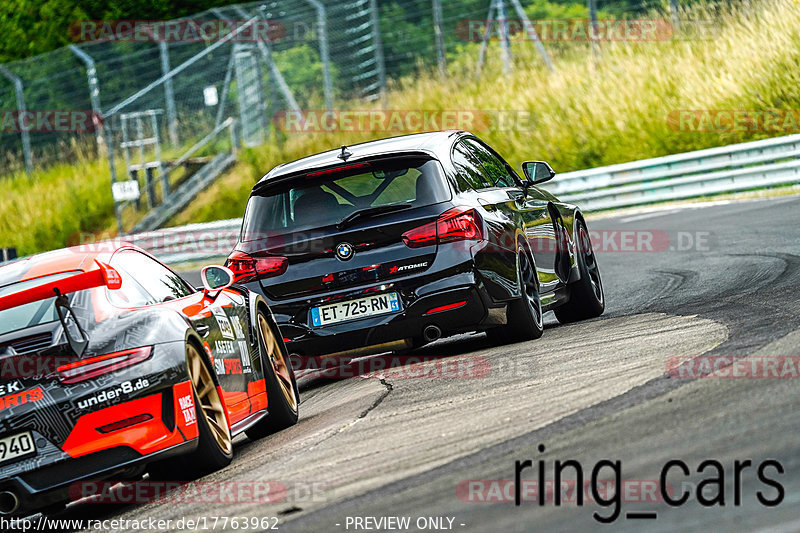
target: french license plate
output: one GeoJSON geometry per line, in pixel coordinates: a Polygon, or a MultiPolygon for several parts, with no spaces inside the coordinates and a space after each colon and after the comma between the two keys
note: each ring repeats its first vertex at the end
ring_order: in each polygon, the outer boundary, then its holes
{"type": "Polygon", "coordinates": [[[19,458],[31,455],[35,455],[36,451],[34,440],[30,432],[25,432],[0,438],[0,464],[12,461],[19,458]]]}
{"type": "Polygon", "coordinates": [[[311,308],[312,326],[322,326],[354,319],[391,313],[400,311],[400,302],[398,293],[388,293],[316,307],[311,308]]]}

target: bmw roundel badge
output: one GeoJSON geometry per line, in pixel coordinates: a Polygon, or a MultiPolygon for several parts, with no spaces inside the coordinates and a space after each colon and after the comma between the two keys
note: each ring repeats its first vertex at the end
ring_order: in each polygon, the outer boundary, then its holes
{"type": "Polygon", "coordinates": [[[341,243],[337,245],[335,250],[335,254],[338,259],[342,261],[347,261],[351,259],[354,255],[354,248],[352,244],[346,243],[341,243]]]}

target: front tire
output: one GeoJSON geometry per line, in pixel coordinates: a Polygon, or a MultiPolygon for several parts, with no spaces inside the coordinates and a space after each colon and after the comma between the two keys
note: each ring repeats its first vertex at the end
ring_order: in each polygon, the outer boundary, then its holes
{"type": "Polygon", "coordinates": [[[569,301],[554,310],[555,315],[560,323],[569,323],[599,316],[604,312],[605,304],[603,287],[595,255],[593,251],[590,237],[585,224],[582,220],[576,219],[577,248],[577,265],[581,276],[579,280],[569,285],[569,301]]]}
{"type": "Polygon", "coordinates": [[[268,408],[269,414],[245,432],[251,440],[256,440],[267,436],[297,423],[299,415],[299,394],[295,376],[290,360],[263,312],[259,311],[257,317],[257,326],[262,364],[264,371],[268,401],[268,408]]]}
{"type": "Polygon", "coordinates": [[[517,264],[519,284],[522,297],[509,304],[507,312],[507,324],[487,330],[487,335],[490,341],[495,344],[504,344],[539,339],[543,333],[543,320],[539,290],[538,278],[534,262],[524,250],[519,251],[517,264]]]}

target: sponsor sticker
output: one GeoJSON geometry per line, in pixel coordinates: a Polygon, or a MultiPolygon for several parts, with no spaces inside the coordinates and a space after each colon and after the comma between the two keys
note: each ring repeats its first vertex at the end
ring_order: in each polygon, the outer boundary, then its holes
{"type": "Polygon", "coordinates": [[[44,391],[40,388],[35,388],[29,390],[0,397],[0,409],[6,409],[12,407],[42,400],[44,397],[44,391]]]}
{"type": "Polygon", "coordinates": [[[212,308],[212,313],[216,319],[223,337],[227,339],[235,339],[234,335],[230,320],[224,310],[224,309],[217,307],[212,308]]]}
{"type": "Polygon", "coordinates": [[[194,406],[193,395],[189,395],[185,396],[178,399],[179,404],[184,420],[186,426],[190,426],[196,424],[196,411],[194,406]]]}
{"type": "Polygon", "coordinates": [[[252,373],[250,354],[249,351],[249,347],[246,341],[242,340],[238,341],[242,368],[244,373],[252,373]]]}

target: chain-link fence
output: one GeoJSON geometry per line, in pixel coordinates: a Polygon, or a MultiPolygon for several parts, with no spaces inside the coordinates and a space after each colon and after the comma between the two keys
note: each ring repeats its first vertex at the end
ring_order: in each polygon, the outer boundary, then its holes
{"type": "MultiPolygon", "coordinates": [[[[207,155],[207,145],[222,142],[216,136],[227,118],[239,119],[235,133],[248,145],[262,143],[273,119],[279,111],[330,108],[361,99],[380,100],[389,79],[411,75],[422,68],[446,74],[449,63],[471,46],[476,49],[490,37],[487,29],[473,21],[537,16],[539,3],[528,0],[464,0],[455,3],[438,0],[273,0],[220,7],[178,21],[76,21],[69,31],[76,44],[40,56],[0,66],[0,164],[6,173],[69,160],[82,153],[97,157],[111,151],[112,163],[125,161],[127,172],[160,165],[161,171],[168,171],[171,163],[186,164],[188,147],[191,156],[207,155]],[[156,131],[147,134],[137,113],[151,113],[144,122],[156,125],[156,131]],[[153,154],[155,142],[161,154],[153,154]]],[[[599,0],[600,9],[638,10],[669,6],[669,0],[631,0],[616,2],[599,0]]],[[[528,27],[529,38],[546,61],[548,44],[542,45],[528,27]]]]}

